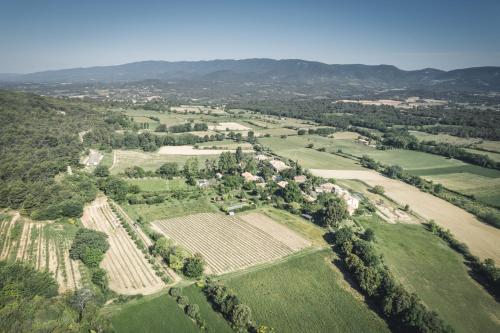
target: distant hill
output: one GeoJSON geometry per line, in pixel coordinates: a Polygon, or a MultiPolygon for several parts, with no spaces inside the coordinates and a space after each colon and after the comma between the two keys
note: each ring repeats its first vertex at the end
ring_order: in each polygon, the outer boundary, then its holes
{"type": "Polygon", "coordinates": [[[238,60],[184,61],[179,62],[157,61],[147,61],[130,63],[121,65],[53,70],[21,75],[11,74],[0,74],[0,81],[11,82],[54,83],[115,82],[132,82],[152,79],[166,81],[176,80],[206,82],[231,83],[292,83],[297,85],[345,86],[383,89],[394,88],[456,90],[500,91],[500,67],[478,67],[445,71],[429,68],[420,70],[406,71],[390,65],[373,65],[351,64],[346,65],[332,64],[296,59],[277,60],[269,59],[246,59],[238,60]]]}

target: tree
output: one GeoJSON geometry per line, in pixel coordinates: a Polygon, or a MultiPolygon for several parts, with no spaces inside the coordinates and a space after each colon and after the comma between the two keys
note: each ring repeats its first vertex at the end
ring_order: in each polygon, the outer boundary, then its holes
{"type": "Polygon", "coordinates": [[[186,179],[186,182],[190,185],[196,185],[196,178],[198,177],[199,173],[199,167],[198,160],[196,157],[192,158],[187,159],[183,168],[183,174],[186,179]]]}
{"type": "Polygon", "coordinates": [[[71,247],[69,251],[71,258],[76,260],[80,259],[86,265],[90,267],[97,267],[102,259],[104,254],[109,249],[109,244],[107,240],[107,235],[104,233],[90,229],[82,228],[77,231],[71,247]]]}
{"type": "Polygon", "coordinates": [[[203,259],[199,253],[196,253],[194,256],[187,259],[186,260],[184,267],[184,274],[189,277],[192,278],[196,278],[200,277],[203,273],[204,267],[205,264],[203,259]]]}
{"type": "Polygon", "coordinates": [[[103,165],[98,165],[94,170],[93,174],[97,177],[108,177],[110,174],[108,167],[107,167],[103,165]]]}
{"type": "Polygon", "coordinates": [[[236,154],[233,154],[229,152],[224,152],[220,154],[218,161],[218,166],[219,172],[223,173],[224,174],[233,174],[237,172],[238,168],[238,161],[236,157],[236,154]]]}
{"type": "Polygon", "coordinates": [[[384,194],[385,190],[383,186],[379,185],[375,185],[371,190],[371,192],[377,194],[381,195],[384,194]]]}
{"type": "Polygon", "coordinates": [[[187,315],[191,318],[195,319],[199,317],[199,306],[196,304],[190,304],[186,306],[185,311],[187,315]]]}
{"type": "Polygon", "coordinates": [[[238,164],[242,162],[244,157],[242,148],[240,147],[242,146],[238,146],[236,150],[235,155],[236,161],[238,164]]]}
{"type": "Polygon", "coordinates": [[[283,190],[282,188],[282,195],[284,200],[288,203],[292,202],[296,202],[298,203],[302,201],[302,194],[299,186],[296,182],[292,181],[289,181],[287,185],[283,190]]]}
{"type": "Polygon", "coordinates": [[[176,176],[178,175],[178,164],[175,162],[166,162],[155,172],[161,176],[159,177],[171,179],[176,176]]]}
{"type": "Polygon", "coordinates": [[[247,326],[251,321],[252,317],[251,309],[246,305],[242,304],[239,304],[235,306],[231,312],[230,318],[233,325],[239,328],[243,328],[247,326]]]}
{"type": "Polygon", "coordinates": [[[331,195],[321,197],[320,203],[324,206],[318,213],[319,217],[319,221],[322,226],[337,227],[341,221],[347,218],[349,214],[347,210],[347,206],[344,200],[340,198],[335,197],[331,195]]]}
{"type": "Polygon", "coordinates": [[[368,228],[364,231],[363,237],[366,241],[373,242],[375,239],[375,234],[373,230],[374,229],[368,228]]]}

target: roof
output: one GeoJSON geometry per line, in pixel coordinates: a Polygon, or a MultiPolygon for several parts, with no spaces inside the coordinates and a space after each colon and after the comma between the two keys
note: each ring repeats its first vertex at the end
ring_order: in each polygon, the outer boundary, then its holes
{"type": "Polygon", "coordinates": [[[283,162],[279,160],[271,160],[270,163],[276,171],[280,171],[285,170],[291,167],[288,166],[283,162]]]}

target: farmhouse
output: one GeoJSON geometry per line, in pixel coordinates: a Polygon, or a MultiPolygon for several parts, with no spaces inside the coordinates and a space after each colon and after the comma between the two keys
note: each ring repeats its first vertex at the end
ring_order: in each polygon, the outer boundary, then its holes
{"type": "Polygon", "coordinates": [[[246,182],[261,182],[263,181],[262,177],[254,175],[249,172],[244,172],[240,175],[245,179],[246,182]]]}
{"type": "Polygon", "coordinates": [[[359,199],[353,196],[345,189],[335,184],[329,183],[324,183],[315,189],[315,193],[333,193],[337,196],[341,198],[345,201],[347,205],[347,210],[351,216],[359,206],[359,199]]]}
{"type": "Polygon", "coordinates": [[[283,162],[279,160],[271,160],[270,163],[273,168],[278,172],[291,168],[283,162]]]}
{"type": "Polygon", "coordinates": [[[254,157],[259,161],[264,161],[268,159],[268,157],[267,156],[262,154],[259,154],[254,157]]]}
{"type": "Polygon", "coordinates": [[[294,181],[299,184],[304,183],[307,179],[308,178],[304,175],[299,175],[294,177],[294,181]]]}
{"type": "Polygon", "coordinates": [[[287,181],[280,181],[276,184],[281,188],[287,188],[285,187],[289,184],[288,183],[287,181]]]}

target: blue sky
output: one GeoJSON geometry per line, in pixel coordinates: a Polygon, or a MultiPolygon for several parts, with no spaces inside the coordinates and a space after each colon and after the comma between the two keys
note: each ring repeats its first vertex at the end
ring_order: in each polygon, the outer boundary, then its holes
{"type": "Polygon", "coordinates": [[[143,60],[185,60],[236,59],[262,57],[281,59],[296,58],[334,63],[392,64],[404,69],[431,67],[446,69],[490,65],[500,66],[500,0],[430,0],[409,1],[405,0],[297,1],[219,1],[215,0],[193,1],[134,1],[88,0],[82,1],[0,0],[0,72],[31,72],[40,70],[118,64],[143,60]]]}

